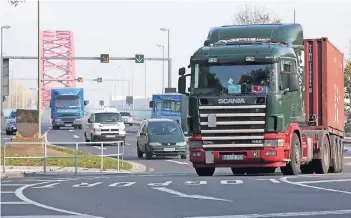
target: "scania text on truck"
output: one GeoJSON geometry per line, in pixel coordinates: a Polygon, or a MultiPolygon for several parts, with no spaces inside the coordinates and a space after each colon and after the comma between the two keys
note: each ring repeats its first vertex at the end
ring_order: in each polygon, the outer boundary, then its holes
{"type": "Polygon", "coordinates": [[[84,106],[88,104],[88,101],[84,101],[84,92],[83,88],[56,88],[51,90],[51,97],[50,104],[51,110],[52,126],[54,130],[60,129],[62,127],[73,127],[77,129],[82,129],[84,113],[84,106]]]}
{"type": "Polygon", "coordinates": [[[188,131],[192,135],[189,140],[190,160],[199,176],[212,176],[218,167],[230,167],[234,174],[273,173],[278,167],[284,175],[309,174],[313,173],[324,174],[330,172],[342,172],[344,149],[343,145],[344,129],[344,96],[343,55],[327,38],[311,39],[304,39],[302,26],[298,24],[271,24],[265,25],[224,26],[212,28],[204,44],[190,59],[191,74],[186,74],[185,68],[179,68],[178,93],[189,95],[188,131]],[[187,76],[191,77],[189,93],[185,92],[187,76]]]}

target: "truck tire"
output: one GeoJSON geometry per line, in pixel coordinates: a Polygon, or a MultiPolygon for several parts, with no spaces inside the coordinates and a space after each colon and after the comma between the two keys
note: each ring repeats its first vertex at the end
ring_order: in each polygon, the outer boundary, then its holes
{"type": "Polygon", "coordinates": [[[6,135],[11,135],[13,133],[10,131],[6,130],[6,135]]]}
{"type": "Polygon", "coordinates": [[[215,172],[215,168],[212,167],[208,168],[196,168],[195,166],[195,170],[198,176],[213,176],[214,172],[215,172]]]}
{"type": "Polygon", "coordinates": [[[344,166],[344,144],[343,139],[339,137],[339,138],[338,142],[339,141],[338,145],[339,149],[339,171],[337,172],[343,172],[344,166]]]}
{"type": "Polygon", "coordinates": [[[330,162],[330,157],[331,157],[330,153],[331,149],[330,148],[330,144],[327,135],[324,135],[323,142],[320,149],[321,159],[315,159],[313,160],[315,168],[315,173],[318,174],[327,174],[329,170],[330,162]]]}
{"type": "Polygon", "coordinates": [[[331,163],[328,172],[331,173],[335,173],[339,172],[340,167],[339,164],[340,161],[338,160],[340,159],[339,154],[340,153],[339,151],[340,147],[339,146],[338,137],[334,135],[331,135],[330,138],[330,151],[331,153],[330,158],[331,156],[330,163],[331,163]]]}
{"type": "Polygon", "coordinates": [[[295,132],[292,137],[290,149],[290,157],[291,161],[284,167],[282,167],[280,168],[283,175],[296,175],[300,174],[301,170],[300,171],[301,163],[301,144],[298,136],[295,132]]]}
{"type": "Polygon", "coordinates": [[[145,146],[145,155],[147,160],[151,160],[153,155],[152,152],[148,151],[147,146],[145,146]]]}
{"type": "Polygon", "coordinates": [[[90,139],[89,141],[86,135],[86,133],[84,133],[85,138],[85,142],[90,142],[90,139]]]}
{"type": "Polygon", "coordinates": [[[236,175],[245,175],[247,168],[231,168],[233,174],[236,175]]]}
{"type": "Polygon", "coordinates": [[[314,172],[314,166],[312,161],[307,164],[301,166],[300,169],[302,174],[313,174],[314,172]]]}
{"type": "Polygon", "coordinates": [[[78,129],[82,130],[82,125],[80,125],[79,124],[78,129]]]}
{"type": "Polygon", "coordinates": [[[57,130],[58,129],[57,126],[53,126],[52,128],[53,130],[57,130]]]}

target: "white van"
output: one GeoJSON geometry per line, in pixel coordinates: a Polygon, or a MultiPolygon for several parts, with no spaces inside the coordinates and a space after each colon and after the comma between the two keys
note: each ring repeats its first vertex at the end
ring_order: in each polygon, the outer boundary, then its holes
{"type": "Polygon", "coordinates": [[[120,113],[116,112],[111,112],[104,110],[100,110],[102,111],[97,111],[92,113],[88,116],[87,120],[84,126],[84,134],[86,142],[111,141],[122,141],[125,145],[126,128],[120,113]]]}

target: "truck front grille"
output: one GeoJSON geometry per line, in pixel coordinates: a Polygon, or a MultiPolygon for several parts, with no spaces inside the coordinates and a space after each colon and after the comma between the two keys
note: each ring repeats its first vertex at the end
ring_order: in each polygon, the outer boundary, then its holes
{"type": "Polygon", "coordinates": [[[238,147],[236,148],[245,147],[263,147],[266,110],[266,105],[245,105],[235,106],[231,105],[229,106],[199,106],[201,132],[204,148],[229,148],[238,147]]]}

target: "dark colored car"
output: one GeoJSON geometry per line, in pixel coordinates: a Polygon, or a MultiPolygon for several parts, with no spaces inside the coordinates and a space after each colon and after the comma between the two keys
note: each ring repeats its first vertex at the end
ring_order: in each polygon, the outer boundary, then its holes
{"type": "Polygon", "coordinates": [[[137,154],[139,158],[142,158],[144,153],[145,153],[147,159],[151,159],[153,155],[160,156],[175,156],[180,155],[182,160],[186,158],[187,143],[182,130],[177,122],[173,120],[167,119],[149,119],[144,121],[140,124],[140,128],[137,135],[137,154]]]}

